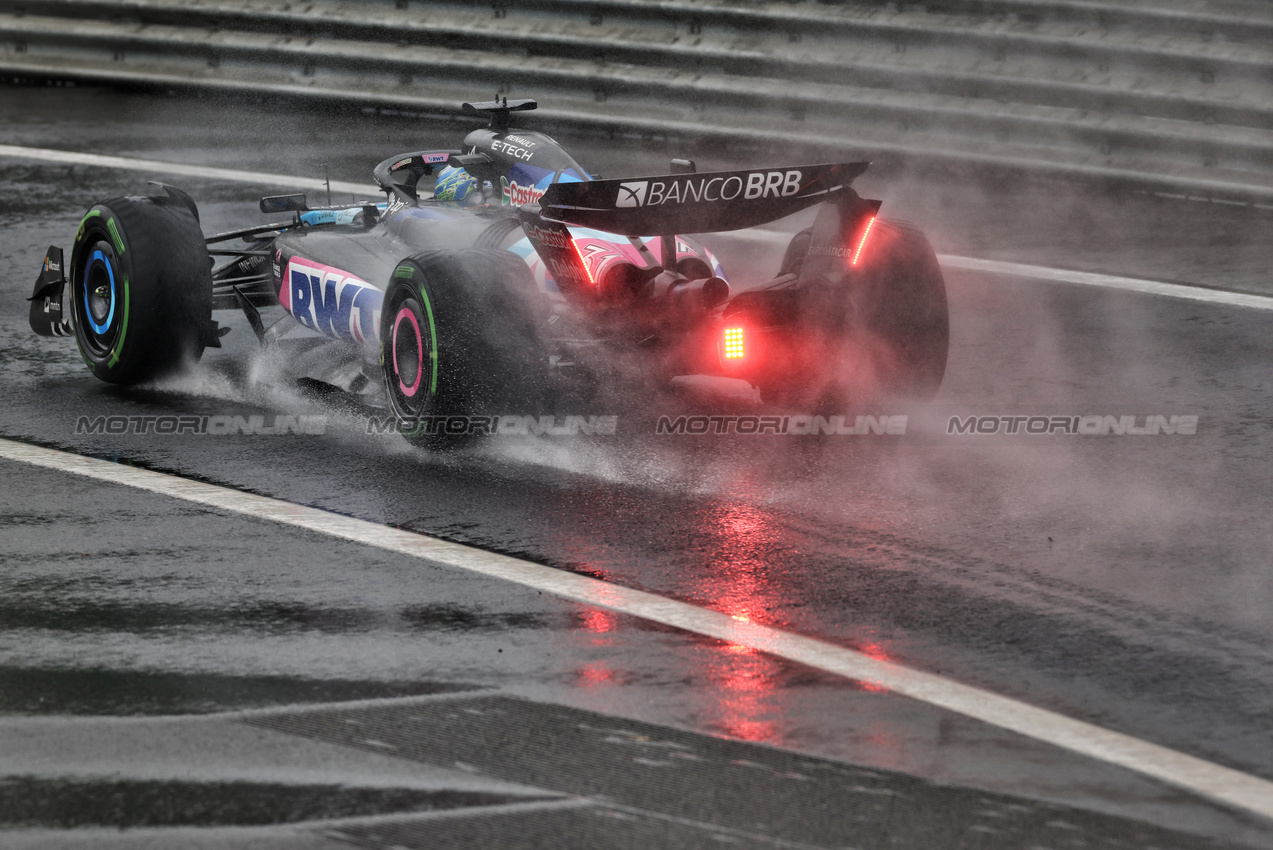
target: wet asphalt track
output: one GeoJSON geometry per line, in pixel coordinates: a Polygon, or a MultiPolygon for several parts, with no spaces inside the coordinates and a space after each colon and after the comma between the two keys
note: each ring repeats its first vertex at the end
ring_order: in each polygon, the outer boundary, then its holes
{"type": "MultiPolygon", "coordinates": [[[[87,376],[71,343],[30,336],[23,303],[47,244],[68,244],[75,224],[91,199],[143,190],[145,175],[5,160],[3,200],[0,435],[126,461],[505,552],[815,636],[950,677],[1262,777],[1273,779],[1273,576],[1270,572],[1270,313],[951,271],[952,353],[946,384],[933,404],[862,412],[909,415],[907,434],[818,438],[656,436],[657,408],[624,410],[616,437],[509,439],[434,458],[389,435],[369,435],[359,414],[323,406],[269,380],[242,319],[226,315],[235,330],[196,374],[138,391],[107,388],[87,376]],[[320,414],[328,418],[323,436],[76,435],[80,416],[320,414]],[[950,416],[1198,415],[1195,436],[947,435],[950,416]]],[[[59,742],[40,715],[151,715],[497,688],[507,695],[607,714],[633,735],[634,721],[784,748],[834,771],[854,765],[1128,818],[1256,846],[1271,839],[1268,825],[1131,774],[787,662],[361,548],[3,462],[0,624],[0,710],[36,716],[11,722],[10,738],[59,742]]],[[[888,171],[859,184],[927,231],[942,252],[1270,293],[1270,211],[1016,183],[972,189],[952,180],[933,193],[917,177],[888,171]]],[[[358,179],[392,151],[451,144],[399,119],[275,117],[259,108],[41,89],[0,90],[5,142],[256,170],[358,179]]],[[[843,791],[824,784],[791,798],[810,807],[805,832],[745,821],[746,806],[675,812],[654,796],[571,779],[594,745],[562,737],[521,768],[484,750],[480,729],[445,733],[473,744],[463,761],[483,780],[453,792],[546,796],[606,797],[620,809],[712,824],[748,844],[777,836],[819,846],[875,846],[891,835],[913,846],[1053,846],[1041,824],[986,832],[970,820],[941,840],[868,816],[858,832],[826,805],[843,791]]],[[[190,181],[208,232],[258,220],[254,199],[276,187],[190,181]]],[[[576,147],[585,163],[613,176],[660,170],[658,147],[591,142],[576,147]]],[[[84,760],[83,748],[52,742],[7,774],[64,775],[84,760]]],[[[719,769],[679,780],[757,799],[777,792],[719,769]]],[[[1089,840],[1121,834],[1133,846],[1170,842],[1079,812],[1089,840]]],[[[906,787],[921,813],[981,811],[982,801],[935,804],[938,786],[906,787]]],[[[764,749],[719,755],[713,765],[780,758],[764,749]]],[[[721,254],[754,266],[753,249],[722,239],[721,254]]],[[[631,828],[634,844],[693,844],[631,828]]],[[[399,752],[424,732],[398,717],[399,752]]],[[[57,798],[65,789],[32,785],[27,799],[57,798]]],[[[216,752],[222,726],[194,726],[216,752]]],[[[155,773],[144,759],[118,753],[141,776],[155,773]]],[[[335,740],[312,723],[297,740],[335,740]]],[[[668,780],[634,775],[634,786],[657,789],[668,780]]],[[[340,840],[393,842],[355,829],[340,840]]],[[[515,704],[530,729],[541,709],[515,704]]],[[[727,164],[704,153],[702,168],[727,164]]]]}

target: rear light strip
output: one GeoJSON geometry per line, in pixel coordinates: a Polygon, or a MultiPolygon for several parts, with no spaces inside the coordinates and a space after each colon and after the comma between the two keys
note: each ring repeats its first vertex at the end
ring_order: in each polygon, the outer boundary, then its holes
{"type": "Polygon", "coordinates": [[[869,220],[864,231],[852,256],[850,266],[857,266],[869,236],[874,226],[876,220],[876,216],[872,216],[869,220]]]}

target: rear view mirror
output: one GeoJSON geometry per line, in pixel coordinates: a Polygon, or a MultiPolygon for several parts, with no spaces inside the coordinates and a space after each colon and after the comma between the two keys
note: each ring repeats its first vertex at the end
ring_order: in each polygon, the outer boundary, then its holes
{"type": "Polygon", "coordinates": [[[292,195],[266,196],[260,200],[260,211],[267,214],[293,211],[303,212],[308,210],[306,196],[302,194],[294,194],[292,195]]]}

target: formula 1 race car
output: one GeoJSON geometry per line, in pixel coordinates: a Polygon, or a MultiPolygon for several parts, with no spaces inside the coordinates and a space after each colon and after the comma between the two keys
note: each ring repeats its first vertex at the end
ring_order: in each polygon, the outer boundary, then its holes
{"type": "Polygon", "coordinates": [[[31,300],[30,325],[40,335],[74,335],[84,361],[97,378],[117,384],[144,382],[195,361],[227,332],[212,317],[216,309],[242,310],[263,346],[298,344],[297,360],[330,364],[331,384],[391,409],[409,440],[428,447],[447,444],[450,434],[421,422],[480,414],[553,412],[584,403],[619,375],[657,385],[683,375],[745,378],[768,404],[818,406],[828,399],[932,396],[945,373],[949,331],[944,283],[932,248],[916,229],[877,217],[881,202],[863,199],[849,186],[868,163],[802,165],[700,173],[689,160],[672,160],[671,175],[596,180],[552,139],[542,133],[509,129],[511,113],[536,108],[533,100],[463,104],[465,114],[489,116],[489,126],[469,133],[461,150],[417,151],[388,158],[372,171],[386,198],[317,208],[302,195],[271,196],[260,201],[261,212],[290,218],[205,237],[191,196],[161,183],[155,196],[114,198],[92,206],[79,225],[69,257],[50,247],[31,300]],[[785,217],[819,204],[813,225],[792,237],[775,277],[735,290],[713,252],[688,234],[746,229],[785,217]],[[275,304],[287,313],[267,329],[260,310],[275,304]]]}

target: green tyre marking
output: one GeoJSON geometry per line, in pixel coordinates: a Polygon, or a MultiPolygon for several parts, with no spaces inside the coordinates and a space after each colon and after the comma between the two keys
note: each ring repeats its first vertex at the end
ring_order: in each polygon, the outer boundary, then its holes
{"type": "Polygon", "coordinates": [[[413,277],[415,271],[412,266],[403,264],[405,265],[400,265],[395,269],[394,276],[396,278],[404,278],[409,279],[413,277]]]}
{"type": "Polygon", "coordinates": [[[122,320],[120,328],[120,333],[107,364],[108,367],[114,367],[119,360],[125,340],[128,325],[129,313],[130,289],[129,276],[123,274],[124,292],[124,302],[122,320]]]}
{"type": "Polygon", "coordinates": [[[431,376],[430,395],[436,395],[438,380],[438,355],[435,323],[431,304],[423,283],[417,288],[424,303],[430,330],[430,350],[429,355],[431,362],[431,376]]]}
{"type": "Polygon", "coordinates": [[[118,230],[114,218],[107,218],[107,226],[118,253],[122,258],[125,252],[125,247],[121,236],[118,230]]]}
{"type": "Polygon", "coordinates": [[[97,209],[92,209],[82,219],[78,227],[75,239],[78,242],[82,237],[85,226],[89,219],[101,215],[101,210],[97,209]]]}

